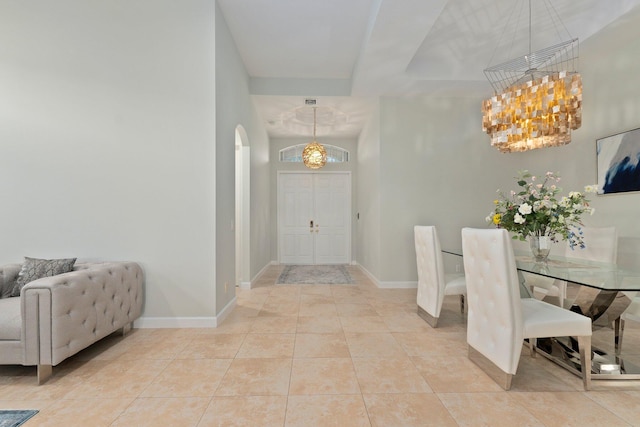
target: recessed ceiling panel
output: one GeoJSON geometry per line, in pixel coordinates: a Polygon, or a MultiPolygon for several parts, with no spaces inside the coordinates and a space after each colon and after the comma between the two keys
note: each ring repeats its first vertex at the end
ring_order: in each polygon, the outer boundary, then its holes
{"type": "Polygon", "coordinates": [[[374,0],[218,0],[219,4],[248,72],[251,77],[274,78],[350,78],[359,54],[370,18],[374,0]]]}
{"type": "Polygon", "coordinates": [[[595,0],[536,0],[531,2],[531,14],[528,0],[449,0],[407,68],[407,73],[418,80],[478,80],[484,77],[482,71],[488,67],[529,53],[529,41],[533,52],[577,37],[582,42],[613,21],[639,4],[638,0],[613,0],[609,1],[595,0]],[[531,38],[529,31],[529,17],[531,17],[531,38]]]}
{"type": "MultiPolygon", "coordinates": [[[[310,134],[313,129],[283,124],[287,116],[294,117],[298,108],[304,104],[304,97],[288,96],[300,93],[308,97],[318,97],[320,105],[335,108],[347,117],[340,125],[321,130],[324,137],[357,136],[366,120],[367,104],[381,96],[488,96],[493,90],[482,72],[486,68],[528,53],[529,36],[528,23],[528,0],[217,0],[249,75],[255,78],[276,79],[283,96],[274,91],[253,97],[271,137],[289,137],[310,134]],[[316,87],[329,87],[332,79],[341,79],[340,87],[350,81],[351,97],[323,97],[318,95],[349,93],[347,88],[337,93],[313,90],[314,86],[301,84],[302,79],[320,79],[324,82],[316,87]],[[290,89],[309,86],[310,92],[290,89]]],[[[640,0],[532,0],[532,52],[576,36],[581,43],[632,10],[640,8],[640,0]],[[559,17],[560,21],[552,21],[549,16],[559,17]]]]}

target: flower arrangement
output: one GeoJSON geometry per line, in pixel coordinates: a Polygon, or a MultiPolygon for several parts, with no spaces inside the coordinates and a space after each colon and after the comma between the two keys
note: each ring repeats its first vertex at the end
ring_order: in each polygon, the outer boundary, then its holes
{"type": "Polygon", "coordinates": [[[519,192],[511,191],[509,197],[499,190],[499,198],[494,201],[495,208],[485,220],[516,234],[513,238],[524,241],[530,236],[547,236],[553,241],[566,240],[572,249],[576,246],[584,248],[584,244],[580,227],[582,225],[581,216],[585,213],[593,214],[594,209],[589,206],[589,201],[585,193],[595,193],[597,189],[595,185],[585,186],[584,193],[572,191],[566,196],[560,197],[559,193],[563,190],[556,184],[561,181],[559,176],[551,172],[547,172],[543,177],[539,178],[526,171],[520,171],[517,180],[517,185],[521,188],[519,192]]]}

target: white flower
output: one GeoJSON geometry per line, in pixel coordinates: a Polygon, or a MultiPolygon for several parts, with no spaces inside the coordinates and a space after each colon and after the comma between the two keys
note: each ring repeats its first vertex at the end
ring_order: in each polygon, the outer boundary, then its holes
{"type": "Polygon", "coordinates": [[[531,175],[526,171],[521,171],[516,184],[521,188],[517,192],[512,190],[506,195],[498,190],[499,198],[494,201],[495,209],[485,220],[518,235],[521,241],[534,233],[541,233],[556,239],[568,240],[571,245],[582,244],[582,236],[571,232],[571,228],[581,224],[580,217],[587,212],[593,214],[594,210],[589,205],[588,192],[597,192],[596,186],[586,186],[583,192],[572,191],[565,198],[558,194],[563,190],[555,184],[560,182],[560,178],[551,172],[536,177],[531,175]]]}
{"type": "Polygon", "coordinates": [[[585,185],[584,191],[587,193],[596,193],[597,191],[597,185],[587,185],[586,187],[585,185]]]}
{"type": "Polygon", "coordinates": [[[552,206],[551,202],[549,200],[545,199],[546,200],[540,200],[535,202],[534,205],[535,211],[537,211],[541,208],[550,209],[552,206]]]}
{"type": "Polygon", "coordinates": [[[523,203],[525,204],[520,205],[519,210],[518,208],[519,213],[524,215],[529,214],[532,212],[532,206],[527,203],[523,203]]]}

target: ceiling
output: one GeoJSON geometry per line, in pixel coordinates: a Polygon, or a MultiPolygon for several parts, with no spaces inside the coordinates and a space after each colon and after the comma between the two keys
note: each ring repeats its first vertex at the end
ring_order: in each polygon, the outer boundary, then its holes
{"type": "Polygon", "coordinates": [[[531,14],[526,0],[217,0],[251,80],[251,92],[270,137],[295,137],[311,135],[313,119],[311,107],[305,107],[305,99],[317,99],[317,136],[322,137],[354,137],[359,134],[371,111],[373,99],[383,96],[409,96],[424,95],[447,96],[490,96],[493,90],[483,74],[484,68],[528,53],[530,40],[533,51],[577,37],[582,43],[604,27],[640,5],[640,0],[531,0],[531,14]],[[529,17],[532,30],[529,39],[529,17]]]}

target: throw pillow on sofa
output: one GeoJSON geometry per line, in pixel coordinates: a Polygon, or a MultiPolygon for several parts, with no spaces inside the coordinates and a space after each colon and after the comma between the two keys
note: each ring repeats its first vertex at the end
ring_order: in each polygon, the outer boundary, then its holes
{"type": "Polygon", "coordinates": [[[11,295],[14,296],[20,296],[21,289],[28,283],[41,278],[54,276],[72,271],[76,260],[76,258],[63,259],[40,259],[25,257],[25,261],[18,276],[11,295]]]}
{"type": "Polygon", "coordinates": [[[11,297],[12,295],[13,289],[15,285],[15,279],[14,281],[10,281],[6,280],[8,281],[2,281],[0,285],[0,299],[5,298],[11,297]]]}

